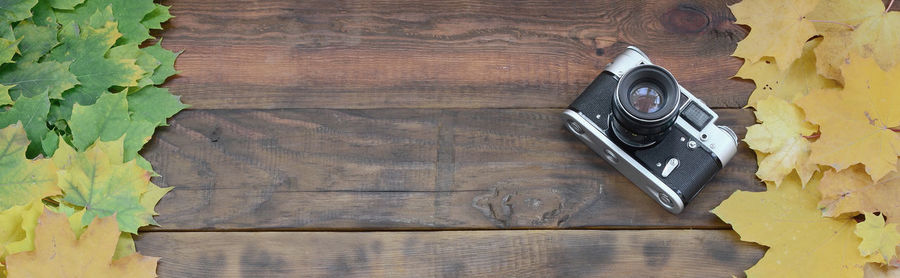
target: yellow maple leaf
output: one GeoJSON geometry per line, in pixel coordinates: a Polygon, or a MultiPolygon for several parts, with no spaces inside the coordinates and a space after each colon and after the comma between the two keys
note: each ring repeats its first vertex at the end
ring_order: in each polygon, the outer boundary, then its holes
{"type": "Polygon", "coordinates": [[[895,267],[891,267],[876,263],[868,263],[864,268],[864,278],[896,278],[900,277],[900,268],[895,267]]]}
{"type": "Polygon", "coordinates": [[[820,2],[816,9],[807,16],[813,22],[817,32],[823,36],[823,41],[815,50],[818,73],[828,78],[844,81],[840,68],[852,51],[864,57],[877,57],[876,61],[882,69],[887,70],[895,66],[900,60],[900,56],[896,50],[900,47],[900,32],[896,32],[900,26],[900,13],[894,12],[885,12],[885,7],[883,2],[879,0],[831,0],[820,2]]]}
{"type": "Polygon", "coordinates": [[[856,26],[870,18],[884,12],[885,7],[883,2],[879,0],[826,0],[819,2],[811,12],[807,14],[807,19],[813,23],[817,30],[821,31],[850,30],[850,27],[856,26]]]}
{"type": "MultiPolygon", "coordinates": [[[[38,219],[45,208],[58,210],[61,208],[46,207],[41,200],[36,200],[24,206],[16,206],[1,212],[0,213],[0,261],[3,261],[7,255],[20,252],[30,251],[34,249],[34,230],[37,224],[38,219]]],[[[84,211],[77,212],[73,212],[69,219],[72,228],[78,236],[85,227],[81,224],[81,217],[84,213],[84,211]]],[[[0,267],[0,272],[4,272],[6,268],[0,267]]]]}
{"type": "Polygon", "coordinates": [[[861,255],[866,256],[873,254],[879,252],[886,263],[896,256],[896,248],[900,243],[900,234],[897,229],[898,225],[894,223],[890,224],[885,224],[884,218],[870,213],[866,213],[864,221],[857,224],[855,232],[862,240],[858,248],[861,255]]]}
{"type": "Polygon", "coordinates": [[[763,57],[760,61],[754,62],[746,60],[735,76],[741,78],[753,80],[756,85],[748,100],[747,107],[755,107],[757,102],[772,96],[791,102],[798,97],[808,94],[811,90],[823,88],[833,88],[839,86],[835,81],[822,77],[816,73],[816,58],[812,50],[821,43],[821,39],[814,39],[805,44],[800,58],[793,62],[788,69],[781,71],[777,65],[777,61],[770,57],[763,57]]]}
{"type": "Polygon", "coordinates": [[[860,277],[863,273],[863,265],[868,262],[878,262],[881,258],[861,256],[858,250],[860,239],[853,233],[856,222],[849,218],[832,218],[822,217],[816,205],[819,200],[819,194],[817,190],[818,177],[814,177],[806,187],[802,188],[799,179],[793,176],[788,176],[777,189],[772,183],[767,183],[768,190],[764,192],[753,192],[737,191],[711,211],[725,222],[730,224],[743,241],[755,242],[770,247],[761,260],[745,272],[750,277],[860,277]]]}
{"type": "Polygon", "coordinates": [[[137,253],[118,260],[112,259],[120,233],[114,216],[102,218],[95,218],[78,239],[69,227],[70,225],[66,215],[45,210],[35,229],[34,251],[24,252],[9,255],[6,260],[10,278],[21,277],[156,277],[155,269],[159,258],[143,256],[137,253]]]}
{"type": "MultiPolygon", "coordinates": [[[[86,150],[82,153],[95,156],[102,152],[105,155],[103,161],[108,161],[108,163],[115,165],[120,165],[124,163],[122,160],[124,151],[123,150],[123,144],[125,136],[123,136],[117,140],[105,141],[98,140],[89,146],[89,150],[86,150]]],[[[58,168],[65,170],[71,167],[78,156],[79,152],[72,147],[70,145],[60,138],[58,147],[51,159],[58,168]]]]}
{"type": "Polygon", "coordinates": [[[900,172],[892,172],[877,182],[873,182],[862,166],[856,165],[847,169],[836,172],[832,171],[825,172],[818,188],[822,196],[819,206],[825,216],[839,216],[849,214],[880,212],[885,215],[890,223],[900,223],[900,185],[900,172]]]}
{"type": "Polygon", "coordinates": [[[853,42],[851,36],[853,30],[864,21],[883,12],[884,4],[879,0],[829,0],[820,2],[813,11],[808,14],[807,18],[812,21],[817,31],[822,37],[822,42],[814,50],[816,58],[816,68],[819,74],[828,78],[843,81],[840,72],[840,67],[848,56],[850,47],[853,42]]]}
{"type": "Polygon", "coordinates": [[[138,165],[135,159],[123,162],[123,137],[112,141],[96,141],[81,153],[62,141],[52,158],[55,165],[67,171],[59,176],[59,185],[66,193],[61,203],[72,205],[86,215],[83,224],[87,224],[95,216],[104,217],[116,212],[120,228],[124,231],[136,234],[139,227],[147,225],[159,225],[152,217],[157,214],[154,210],[156,203],[173,187],[161,188],[149,182],[151,173],[138,165]]]}
{"type": "MultiPolygon", "coordinates": [[[[33,245],[34,229],[37,223],[37,219],[41,213],[43,208],[41,201],[35,201],[23,206],[15,206],[4,211],[0,212],[0,262],[4,260],[7,255],[20,252],[33,250],[33,245]]],[[[0,278],[6,270],[4,266],[0,264],[0,278]]]]}
{"type": "MultiPolygon", "coordinates": [[[[76,237],[79,237],[84,231],[86,227],[83,223],[83,218],[85,214],[86,210],[74,207],[64,202],[59,202],[59,207],[47,207],[55,212],[62,213],[68,215],[69,224],[76,237]]],[[[113,257],[114,260],[127,256],[136,252],[133,239],[130,233],[121,233],[116,246],[116,250],[113,257]]]]}
{"type": "Polygon", "coordinates": [[[882,69],[887,70],[895,66],[900,60],[900,55],[897,51],[900,47],[900,32],[897,31],[900,26],[900,12],[886,12],[870,18],[859,25],[853,32],[851,37],[855,43],[856,51],[863,53],[863,57],[875,57],[875,60],[882,69]]]}
{"type": "Polygon", "coordinates": [[[784,177],[795,171],[801,178],[801,183],[806,184],[819,167],[809,161],[810,143],[804,136],[811,135],[817,130],[816,126],[805,121],[805,116],[802,110],[780,98],[774,96],[770,96],[766,99],[757,102],[756,118],[762,123],[748,127],[744,140],[750,148],[768,154],[758,161],[759,167],[756,174],[761,180],[774,182],[777,187],[784,177]]]}
{"type": "Polygon", "coordinates": [[[777,0],[746,0],[730,6],[738,24],[747,25],[752,29],[745,39],[739,42],[733,55],[754,62],[758,61],[766,55],[774,58],[780,70],[786,70],[793,62],[801,56],[801,50],[808,39],[816,35],[815,25],[805,19],[806,15],[816,7],[818,0],[781,1],[777,0]]]}
{"type": "Polygon", "coordinates": [[[57,186],[57,169],[51,161],[44,159],[30,160],[25,157],[26,149],[29,144],[24,127],[19,123],[0,129],[0,145],[4,146],[0,151],[0,211],[14,206],[27,204],[35,200],[39,200],[45,197],[60,194],[60,190],[57,186]]]}
{"type": "Polygon", "coordinates": [[[900,136],[890,128],[900,126],[900,109],[895,109],[900,102],[900,95],[896,91],[900,86],[900,66],[896,66],[889,72],[882,71],[872,58],[863,58],[851,53],[848,64],[842,65],[841,70],[847,80],[842,90],[828,89],[815,91],[795,101],[803,109],[807,116],[807,120],[820,126],[821,137],[810,146],[811,150],[810,160],[818,164],[829,166],[839,171],[857,163],[865,165],[867,173],[877,180],[896,169],[897,157],[900,153],[900,136]]]}
{"type": "Polygon", "coordinates": [[[52,157],[50,159],[58,169],[64,170],[69,168],[77,154],[77,151],[73,148],[60,137],[58,141],[58,146],[52,157]]]}

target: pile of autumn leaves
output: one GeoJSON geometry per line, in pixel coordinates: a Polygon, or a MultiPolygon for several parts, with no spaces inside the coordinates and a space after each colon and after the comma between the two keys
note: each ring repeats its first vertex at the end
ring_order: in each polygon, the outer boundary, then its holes
{"type": "Polygon", "coordinates": [[[177,55],[157,44],[141,48],[142,43],[151,38],[149,29],[161,29],[161,23],[171,18],[168,7],[156,4],[151,0],[7,0],[2,2],[0,13],[0,277],[155,277],[157,259],[136,254],[132,237],[141,226],[154,225],[155,205],[170,189],[157,187],[149,180],[154,173],[149,162],[137,153],[160,126],[165,125],[167,119],[187,106],[166,89],[155,87],[176,73],[173,65],[177,55]]]}
{"type": "Polygon", "coordinates": [[[757,87],[747,104],[754,108],[759,124],[749,127],[744,141],[756,151],[759,167],[757,175],[768,186],[765,192],[737,192],[712,211],[741,234],[741,240],[754,242],[770,247],[762,259],[746,272],[749,276],[774,277],[847,277],[900,275],[897,248],[900,243],[900,174],[897,163],[900,152],[900,55],[900,12],[889,12],[880,0],[810,0],[788,1],[746,0],[730,7],[739,22],[752,28],[747,37],[739,43],[734,55],[746,61],[735,76],[755,81],[757,87]]]}

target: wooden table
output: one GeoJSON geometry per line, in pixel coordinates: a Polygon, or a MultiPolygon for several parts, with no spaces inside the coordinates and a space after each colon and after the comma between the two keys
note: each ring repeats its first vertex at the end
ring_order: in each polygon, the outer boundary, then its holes
{"type": "Polygon", "coordinates": [[[605,66],[628,45],[638,46],[720,114],[720,123],[731,127],[742,137],[754,118],[751,111],[741,109],[753,87],[752,82],[730,79],[742,62],[729,56],[748,30],[736,25],[726,2],[707,0],[675,1],[405,1],[185,0],[164,2],[175,16],[160,34],[166,48],[185,51],[176,64],[181,73],[166,85],[194,107],[177,115],[151,141],[144,153],[162,176],[153,181],[176,188],[157,205],[159,226],[143,230],[136,243],[140,253],[162,257],[158,270],[161,277],[312,276],[503,277],[688,276],[695,277],[739,275],[761,257],[765,249],[745,242],[708,211],[736,190],[764,190],[755,177],[755,155],[742,142],[735,158],[679,216],[668,214],[563,128],[560,113],[605,66]]]}

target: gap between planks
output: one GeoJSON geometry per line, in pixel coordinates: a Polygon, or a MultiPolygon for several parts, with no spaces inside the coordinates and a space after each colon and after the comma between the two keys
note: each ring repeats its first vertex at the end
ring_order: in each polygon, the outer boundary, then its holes
{"type": "Polygon", "coordinates": [[[155,230],[140,230],[139,234],[154,233],[213,233],[224,232],[231,233],[264,232],[301,233],[357,233],[380,232],[454,232],[477,231],[589,231],[648,231],[671,230],[680,230],[684,231],[691,230],[730,231],[732,227],[720,227],[698,226],[694,227],[678,226],[664,226],[609,226],[562,228],[534,227],[513,227],[500,229],[494,228],[436,228],[432,229],[422,228],[375,228],[371,229],[361,228],[353,228],[337,229],[331,228],[325,229],[279,228],[247,228],[237,229],[233,228],[223,229],[177,229],[155,230]]]}
{"type": "MultiPolygon", "coordinates": [[[[153,181],[164,187],[176,187],[159,203],[157,221],[163,225],[145,230],[241,230],[246,229],[353,230],[365,229],[384,230],[495,229],[509,228],[644,227],[723,228],[728,226],[707,212],[736,190],[762,190],[754,176],[756,165],[752,152],[743,145],[735,158],[682,214],[674,216],[661,209],[623,177],[565,131],[556,110],[477,109],[473,110],[422,109],[346,110],[324,109],[283,109],[275,111],[237,110],[190,110],[178,115],[154,137],[144,153],[162,176],[153,181]]],[[[718,109],[723,124],[732,126],[739,135],[754,121],[749,110],[718,109]]]]}

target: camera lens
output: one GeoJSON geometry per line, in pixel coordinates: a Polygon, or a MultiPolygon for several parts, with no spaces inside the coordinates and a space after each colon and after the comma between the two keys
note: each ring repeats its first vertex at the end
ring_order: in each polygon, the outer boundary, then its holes
{"type": "Polygon", "coordinates": [[[678,117],[677,108],[681,95],[678,89],[678,85],[671,73],[661,67],[653,65],[642,65],[632,69],[623,75],[620,79],[616,89],[613,106],[613,120],[611,124],[616,135],[623,143],[633,147],[644,147],[649,146],[665,135],[678,117]]]}
{"type": "Polygon", "coordinates": [[[639,84],[629,95],[629,100],[635,109],[643,113],[653,113],[662,108],[661,101],[662,103],[661,96],[658,89],[651,84],[639,84]]]}

